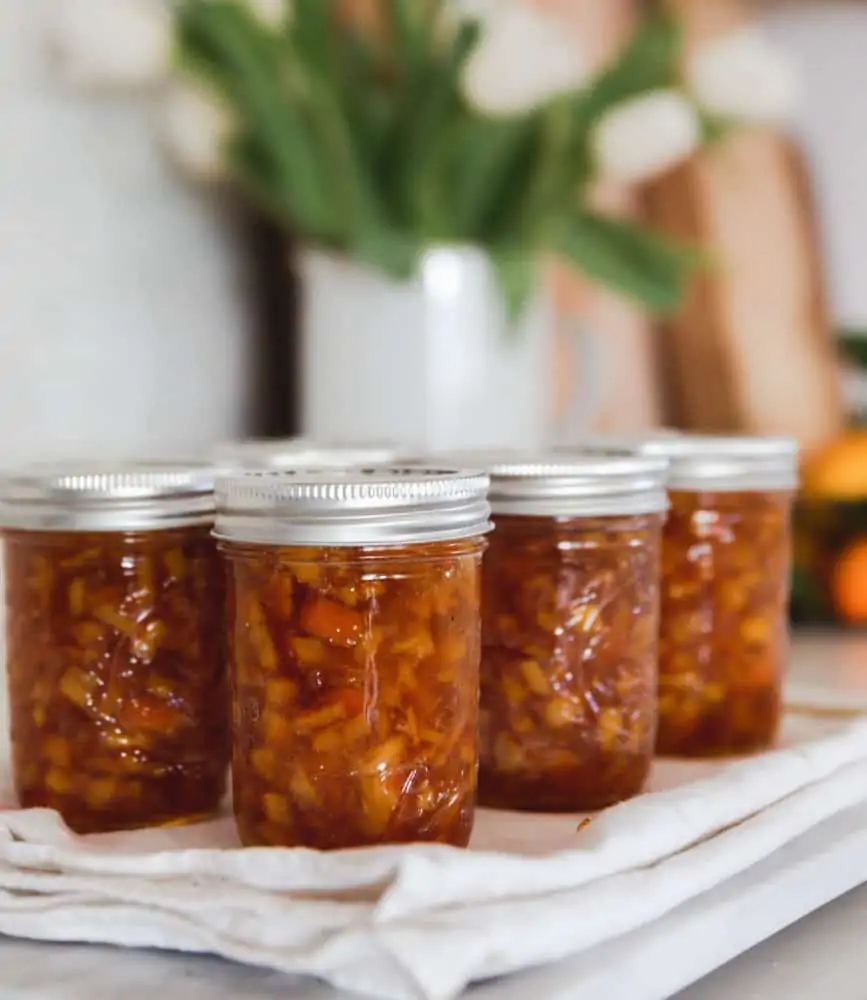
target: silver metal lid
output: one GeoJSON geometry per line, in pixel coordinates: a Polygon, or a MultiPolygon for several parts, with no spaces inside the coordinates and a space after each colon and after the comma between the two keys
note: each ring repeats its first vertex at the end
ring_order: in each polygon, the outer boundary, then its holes
{"type": "Polygon", "coordinates": [[[564,517],[624,516],[667,511],[666,479],[668,464],[665,460],[637,456],[622,452],[605,452],[600,449],[592,454],[575,454],[467,453],[462,460],[487,470],[491,476],[490,501],[494,514],[522,516],[564,517]]]}
{"type": "Polygon", "coordinates": [[[94,463],[35,465],[3,473],[0,477],[0,528],[48,531],[126,531],[155,530],[210,523],[214,520],[214,467],[204,464],[165,462],[137,462],[120,464],[94,463]]]}
{"type": "Polygon", "coordinates": [[[400,450],[395,444],[338,442],[325,444],[302,438],[258,439],[224,443],[215,450],[215,463],[222,474],[228,475],[234,472],[316,468],[329,469],[351,468],[361,466],[380,466],[396,461],[400,450]]]}
{"type": "Polygon", "coordinates": [[[290,545],[357,546],[400,545],[464,539],[483,534],[490,530],[490,507],[487,500],[489,477],[484,473],[451,469],[386,467],[366,469],[325,470],[321,469],[250,473],[219,478],[217,484],[217,508],[216,535],[224,539],[259,544],[290,545]]]}
{"type": "Polygon", "coordinates": [[[649,442],[660,440],[667,441],[680,438],[684,436],[683,432],[668,428],[654,428],[639,432],[607,433],[595,433],[585,436],[575,444],[559,445],[553,450],[557,453],[579,454],[585,451],[607,450],[633,452],[639,451],[649,442]]]}
{"type": "Polygon", "coordinates": [[[719,492],[794,490],[798,485],[798,445],[795,439],[785,437],[721,436],[660,431],[651,431],[644,435],[594,435],[571,447],[560,449],[558,453],[572,455],[614,450],[631,454],[667,459],[670,464],[668,483],[670,489],[692,491],[703,490],[719,492]]]}
{"type": "Polygon", "coordinates": [[[733,437],[702,435],[681,435],[673,438],[647,440],[638,449],[642,455],[666,458],[670,463],[669,488],[673,490],[727,492],[750,491],[789,491],[797,489],[799,448],[795,439],[783,437],[733,437]]]}

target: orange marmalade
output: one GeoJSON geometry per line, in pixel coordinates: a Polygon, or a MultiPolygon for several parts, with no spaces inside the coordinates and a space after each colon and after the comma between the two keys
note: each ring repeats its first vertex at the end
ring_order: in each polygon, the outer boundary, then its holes
{"type": "Polygon", "coordinates": [[[472,829],[477,783],[482,535],[487,531],[486,477],[444,472],[381,470],[236,476],[220,485],[218,529],[228,569],[228,645],[233,694],[233,771],[235,816],[243,844],[305,846],[322,849],[426,841],[466,846],[472,829]]]}
{"type": "Polygon", "coordinates": [[[580,811],[598,809],[634,795],[643,788],[651,764],[657,724],[657,654],[661,531],[666,505],[664,461],[600,454],[527,463],[493,460],[489,465],[495,529],[484,559],[480,801],[488,806],[535,811],[580,811]]]}
{"type": "Polygon", "coordinates": [[[186,821],[213,813],[224,794],[228,761],[228,699],[222,627],[223,579],[210,524],[213,516],[212,483],[197,470],[140,467],[123,470],[87,469],[11,477],[3,484],[0,514],[5,525],[6,639],[14,783],[22,806],[55,808],[77,832],[96,832],[186,821]]]}
{"type": "Polygon", "coordinates": [[[663,539],[660,653],[660,724],[657,749],[662,754],[693,756],[733,755],[765,749],[774,742],[779,728],[784,670],[788,651],[788,613],[791,549],[790,507],[797,482],[797,448],[793,440],[773,438],[723,438],[688,436],[647,445],[647,451],[669,457],[671,509],[663,539]]]}

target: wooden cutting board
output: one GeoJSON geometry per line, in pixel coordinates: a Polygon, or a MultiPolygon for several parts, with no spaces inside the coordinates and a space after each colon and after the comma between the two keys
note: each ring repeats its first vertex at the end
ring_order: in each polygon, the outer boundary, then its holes
{"type": "MultiPolygon", "coordinates": [[[[565,442],[578,439],[589,429],[610,432],[638,430],[658,424],[662,414],[652,324],[637,305],[588,281],[568,267],[556,267],[551,278],[561,320],[556,374],[558,438],[565,442]]],[[[536,0],[539,6],[558,16],[572,30],[578,55],[593,73],[612,58],[635,28],[641,3],[631,0],[536,0]]],[[[636,192],[620,185],[610,185],[598,193],[598,206],[612,213],[634,218],[642,209],[636,192]]]]}
{"type": "MultiPolygon", "coordinates": [[[[713,264],[699,276],[681,313],[659,331],[669,422],[699,430],[794,434],[809,451],[836,435],[843,423],[843,404],[827,305],[817,226],[803,154],[791,139],[780,133],[764,129],[740,132],[649,186],[645,198],[650,223],[709,249],[713,264]]],[[[691,47],[749,22],[750,10],[736,0],[672,0],[671,6],[683,19],[691,47]]]]}

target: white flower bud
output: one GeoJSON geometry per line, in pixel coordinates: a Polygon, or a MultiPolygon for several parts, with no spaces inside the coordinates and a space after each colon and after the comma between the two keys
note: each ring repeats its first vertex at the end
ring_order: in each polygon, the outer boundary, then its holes
{"type": "Polygon", "coordinates": [[[50,43],[64,73],[71,82],[81,87],[136,87],[160,82],[170,73],[173,36],[172,18],[168,6],[158,0],[55,0],[56,20],[50,33],[50,43]]]}
{"type": "Polygon", "coordinates": [[[292,20],[293,12],[293,6],[290,0],[245,0],[245,4],[264,25],[275,30],[279,29],[292,20]]]}
{"type": "Polygon", "coordinates": [[[162,136],[169,155],[183,171],[199,181],[213,182],[223,179],[226,173],[224,150],[235,129],[235,122],[227,107],[216,98],[211,91],[193,81],[177,82],[167,94],[162,117],[162,136]]]}
{"type": "Polygon", "coordinates": [[[658,90],[616,105],[602,117],[591,135],[591,142],[598,173],[602,179],[626,183],[640,183],[661,174],[692,154],[700,146],[701,130],[699,119],[693,106],[681,93],[673,90],[658,90]]]}
{"type": "Polygon", "coordinates": [[[468,101],[480,112],[493,116],[518,115],[527,112],[559,95],[580,89],[586,78],[586,66],[579,50],[559,20],[527,4],[500,0],[499,6],[492,8],[486,19],[483,36],[477,49],[471,56],[464,75],[463,88],[468,101]]]}
{"type": "Polygon", "coordinates": [[[742,29],[705,46],[694,55],[687,66],[687,80],[698,104],[708,112],[721,117],[759,123],[778,123],[789,118],[797,106],[800,90],[798,74],[794,65],[786,55],[770,43],[758,29],[742,29]]]}

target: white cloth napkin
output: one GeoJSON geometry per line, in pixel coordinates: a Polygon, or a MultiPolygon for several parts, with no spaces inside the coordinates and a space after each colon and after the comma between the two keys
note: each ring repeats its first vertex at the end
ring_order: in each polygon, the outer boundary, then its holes
{"type": "Polygon", "coordinates": [[[867,799],[867,721],[790,719],[779,751],[730,764],[659,762],[648,794],[601,814],[579,832],[578,817],[481,812],[471,851],[421,845],[323,853],[301,850],[238,849],[230,816],[191,827],[83,837],[69,833],[54,813],[42,810],[0,812],[0,933],[41,940],[92,942],[208,953],[289,972],[314,974],[339,987],[393,1000],[449,1000],[474,981],[573,955],[639,927],[750,867],[820,822],[867,799]]]}

